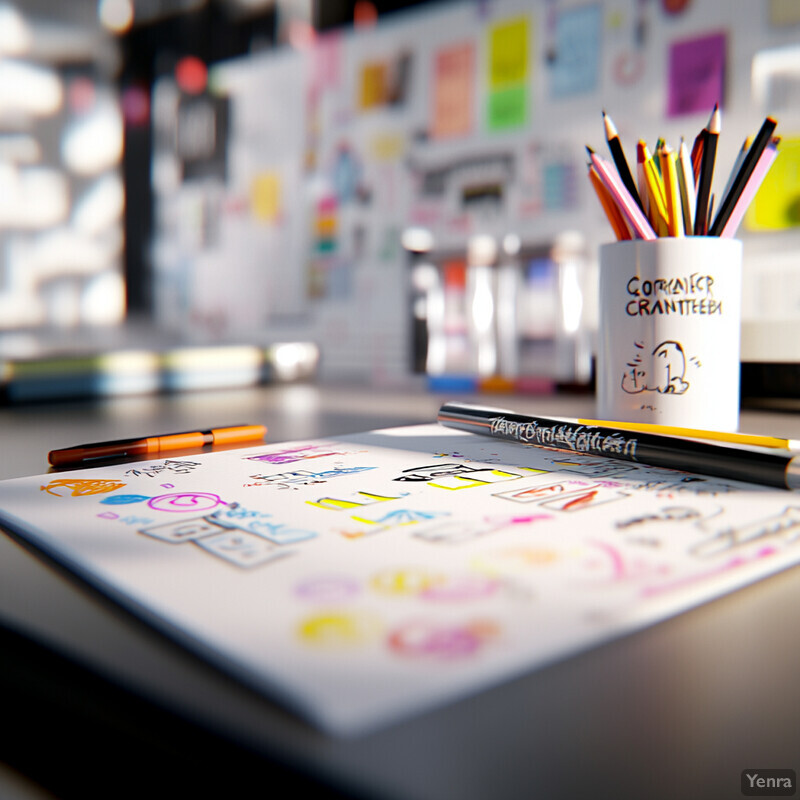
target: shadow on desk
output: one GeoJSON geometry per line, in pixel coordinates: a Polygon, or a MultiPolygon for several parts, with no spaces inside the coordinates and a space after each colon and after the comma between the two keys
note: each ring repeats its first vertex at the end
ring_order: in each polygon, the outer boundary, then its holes
{"type": "Polygon", "coordinates": [[[0,625],[0,695],[3,707],[3,723],[0,727],[0,760],[60,800],[114,797],[196,796],[236,797],[249,795],[256,786],[296,790],[314,798],[342,798],[346,796],[304,774],[298,773],[187,721],[118,686],[4,625],[0,625]]]}

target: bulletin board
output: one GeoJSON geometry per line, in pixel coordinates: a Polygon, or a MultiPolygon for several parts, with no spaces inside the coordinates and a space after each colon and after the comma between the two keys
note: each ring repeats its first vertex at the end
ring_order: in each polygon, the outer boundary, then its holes
{"type": "MultiPolygon", "coordinates": [[[[612,116],[630,161],[640,138],[653,147],[660,136],[677,147],[682,136],[690,142],[707,122],[714,103],[720,103],[723,121],[714,187],[719,193],[743,142],[778,103],[781,129],[800,130],[800,106],[775,90],[766,94],[754,91],[751,72],[756,57],[795,44],[800,22],[786,19],[786,4],[701,0],[537,0],[439,3],[395,14],[367,31],[344,29],[318,36],[313,46],[300,50],[285,49],[217,65],[213,90],[230,99],[229,170],[224,182],[174,186],[160,198],[163,217],[190,226],[196,214],[173,210],[213,195],[213,239],[183,235],[186,248],[158,247],[157,271],[173,289],[161,315],[226,332],[301,332],[324,342],[323,367],[342,377],[361,376],[377,382],[399,379],[409,371],[408,266],[399,238],[407,226],[422,226],[430,231],[439,250],[463,250],[472,234],[518,235],[527,247],[546,248],[558,232],[580,231],[589,258],[613,235],[586,177],[586,145],[605,150],[601,111],[612,116]]],[[[745,223],[744,237],[778,229],[786,236],[797,232],[795,184],[781,181],[780,159],[773,172],[779,198],[764,198],[768,208],[784,209],[780,223],[755,216],[745,223]]]]}

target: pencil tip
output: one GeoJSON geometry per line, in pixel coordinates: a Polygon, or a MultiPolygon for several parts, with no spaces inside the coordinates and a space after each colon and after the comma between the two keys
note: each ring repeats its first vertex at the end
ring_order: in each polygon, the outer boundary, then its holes
{"type": "Polygon", "coordinates": [[[719,108],[715,105],[715,109],[709,122],[708,129],[711,133],[719,134],[721,129],[721,116],[719,108]]]}

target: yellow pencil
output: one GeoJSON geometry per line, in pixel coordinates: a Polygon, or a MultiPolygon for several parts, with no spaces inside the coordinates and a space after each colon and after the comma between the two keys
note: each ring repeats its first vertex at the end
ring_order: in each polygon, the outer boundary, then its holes
{"type": "Polygon", "coordinates": [[[753,434],[696,429],[661,425],[649,423],[640,423],[586,419],[578,419],[579,424],[603,427],[612,427],[666,435],[679,436],[686,438],[713,440],[745,445],[794,450],[800,449],[800,441],[776,437],[753,434]]]}
{"type": "Polygon", "coordinates": [[[679,189],[675,151],[666,143],[661,149],[659,155],[661,167],[661,172],[665,193],[667,209],[667,219],[669,235],[675,237],[683,236],[684,232],[683,217],[679,189]]]}
{"type": "Polygon", "coordinates": [[[644,163],[645,176],[647,184],[651,221],[659,236],[668,235],[668,215],[662,182],[657,170],[654,157],[650,156],[644,163]]]}

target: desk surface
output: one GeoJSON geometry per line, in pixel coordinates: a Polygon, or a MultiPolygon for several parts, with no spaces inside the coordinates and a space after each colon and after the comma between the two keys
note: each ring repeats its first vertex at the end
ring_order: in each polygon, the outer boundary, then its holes
{"type": "MultiPolygon", "coordinates": [[[[0,737],[0,758],[62,797],[87,797],[103,787],[111,772],[143,790],[172,783],[184,791],[222,786],[228,793],[259,779],[266,788],[279,778],[313,790],[316,795],[406,800],[617,797],[622,798],[738,798],[742,769],[800,768],[800,682],[796,681],[800,657],[800,570],[795,568],[649,628],[379,732],[352,740],[332,740],[223,676],[88,591],[5,536],[0,536],[0,682],[5,714],[0,737]]],[[[256,389],[0,409],[0,479],[43,473],[47,450],[76,443],[244,421],[268,424],[271,442],[338,434],[379,427],[432,421],[443,398],[429,395],[296,385],[256,389]]],[[[592,416],[594,406],[590,397],[512,398],[491,395],[481,402],[545,415],[592,416]]],[[[742,417],[743,430],[800,438],[800,416],[748,411],[742,417]]]]}

